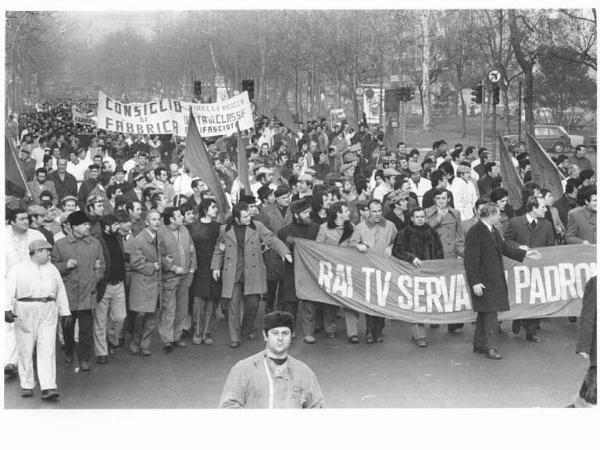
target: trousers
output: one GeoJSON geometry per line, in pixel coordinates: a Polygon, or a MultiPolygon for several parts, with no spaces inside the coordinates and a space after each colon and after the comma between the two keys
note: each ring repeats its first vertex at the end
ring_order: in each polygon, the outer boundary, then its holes
{"type": "Polygon", "coordinates": [[[324,329],[327,334],[331,334],[336,332],[337,326],[336,322],[337,320],[337,306],[321,303],[314,303],[314,315],[313,315],[315,323],[314,324],[315,328],[324,329]]]}
{"type": "Polygon", "coordinates": [[[371,333],[375,339],[380,336],[385,326],[385,317],[373,316],[365,314],[366,324],[367,333],[371,333]]]}
{"type": "Polygon", "coordinates": [[[358,336],[358,331],[359,313],[354,310],[344,309],[344,315],[346,327],[346,331],[347,337],[358,336]]]}
{"type": "Polygon", "coordinates": [[[302,331],[304,336],[314,336],[315,332],[315,303],[307,300],[301,300],[303,301],[287,302],[282,302],[282,310],[291,313],[294,317],[294,326],[298,323],[297,319],[299,303],[301,303],[302,308],[301,312],[302,316],[302,331]]]}
{"type": "Polygon", "coordinates": [[[108,284],[102,299],[98,302],[94,311],[94,348],[96,356],[108,356],[108,351],[107,338],[116,347],[119,342],[119,338],[126,316],[125,293],[124,282],[114,285],[108,284]],[[111,325],[107,327],[108,318],[111,325]]]}
{"type": "Polygon", "coordinates": [[[149,351],[151,343],[151,338],[157,326],[157,312],[155,311],[151,313],[137,312],[134,319],[133,334],[132,341],[139,346],[140,349],[149,351]]]}
{"type": "Polygon", "coordinates": [[[412,333],[412,339],[415,341],[421,340],[425,340],[426,338],[426,333],[424,324],[420,323],[413,323],[412,325],[411,323],[412,333]]]}
{"type": "Polygon", "coordinates": [[[5,348],[5,358],[4,365],[12,364],[16,366],[18,359],[18,351],[16,343],[15,330],[15,323],[10,323],[4,322],[5,348]]]}
{"type": "Polygon", "coordinates": [[[241,342],[242,332],[247,334],[253,332],[260,300],[260,294],[253,294],[244,296],[244,283],[234,283],[231,301],[229,302],[228,317],[228,324],[231,342],[241,342]]]}
{"type": "Polygon", "coordinates": [[[267,280],[267,288],[265,309],[265,313],[269,313],[275,310],[280,308],[282,283],[281,280],[275,279],[277,280],[267,280]]]}
{"type": "Polygon", "coordinates": [[[478,312],[475,325],[475,329],[473,346],[484,350],[497,349],[498,341],[497,343],[498,325],[497,312],[478,312]]]}
{"type": "Polygon", "coordinates": [[[73,354],[75,341],[74,338],[74,334],[75,322],[78,322],[79,331],[78,335],[79,351],[79,361],[89,361],[93,348],[93,310],[88,309],[86,310],[72,311],[73,320],[70,326],[63,329],[63,333],[65,342],[65,353],[71,357],[73,354]]]}
{"type": "Polygon", "coordinates": [[[189,301],[189,288],[193,279],[193,274],[184,274],[186,275],[163,279],[162,288],[162,297],[160,309],[160,315],[158,327],[159,335],[163,344],[176,341],[180,339],[183,331],[185,319],[188,313],[189,301]]]}
{"type": "Polygon", "coordinates": [[[33,389],[35,385],[34,374],[33,353],[35,347],[36,355],[37,371],[41,389],[56,389],[56,333],[58,318],[56,302],[17,302],[16,311],[15,312],[18,316],[15,322],[15,334],[19,357],[18,364],[21,387],[25,389],[33,389]]]}
{"type": "Polygon", "coordinates": [[[195,337],[206,338],[207,336],[211,336],[214,326],[219,299],[215,298],[194,297],[193,314],[195,326],[194,335],[195,337]]]}

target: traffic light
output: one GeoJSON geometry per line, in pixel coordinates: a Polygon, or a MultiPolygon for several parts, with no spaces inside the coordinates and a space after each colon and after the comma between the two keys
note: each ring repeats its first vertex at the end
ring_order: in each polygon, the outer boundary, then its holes
{"type": "Polygon", "coordinates": [[[250,79],[246,80],[242,80],[242,91],[247,91],[249,96],[249,99],[252,100],[254,99],[254,80],[250,79]]]}
{"type": "Polygon", "coordinates": [[[472,95],[471,100],[473,103],[482,104],[483,98],[483,87],[480,83],[480,85],[472,86],[472,90],[471,95],[472,95]]]}
{"type": "Polygon", "coordinates": [[[500,96],[500,87],[498,86],[494,86],[493,91],[493,104],[495,105],[499,104],[500,96]]]}
{"type": "Polygon", "coordinates": [[[200,98],[201,94],[201,85],[202,85],[201,81],[194,81],[193,86],[194,97],[196,98],[200,98]]]}

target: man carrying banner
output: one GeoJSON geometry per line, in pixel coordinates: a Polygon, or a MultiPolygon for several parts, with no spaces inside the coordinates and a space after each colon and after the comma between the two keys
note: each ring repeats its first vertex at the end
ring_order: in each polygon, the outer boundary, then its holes
{"type": "MultiPolygon", "coordinates": [[[[544,200],[535,196],[530,196],[526,204],[526,214],[514,218],[509,221],[504,235],[507,244],[513,247],[517,247],[523,250],[530,250],[528,248],[545,247],[554,245],[554,233],[551,224],[544,218],[546,213],[546,206],[544,200]]],[[[540,319],[524,319],[513,321],[512,327],[513,333],[518,334],[521,329],[521,324],[525,326],[526,330],[526,337],[527,341],[538,343],[542,341],[536,334],[540,319]]]]}
{"type": "MultiPolygon", "coordinates": [[[[411,211],[411,222],[405,229],[398,233],[394,241],[392,252],[393,257],[412,263],[416,268],[421,269],[423,260],[442,259],[444,258],[443,246],[439,234],[426,223],[426,213],[423,208],[417,207],[411,211]]],[[[427,346],[424,324],[415,322],[412,326],[412,339],[418,347],[423,348],[427,346]]]]}
{"type": "MultiPolygon", "coordinates": [[[[365,221],[358,223],[355,227],[351,242],[360,252],[374,252],[389,257],[392,255],[393,244],[397,233],[396,227],[392,222],[385,219],[382,213],[383,209],[382,204],[379,200],[374,199],[369,202],[369,218],[365,221]]],[[[367,344],[371,344],[375,342],[383,342],[382,333],[385,323],[385,317],[373,316],[365,314],[367,332],[366,337],[367,344]]]]}
{"type": "Polygon", "coordinates": [[[480,219],[469,231],[466,236],[464,256],[465,271],[471,294],[473,309],[477,314],[473,347],[474,352],[483,354],[490,359],[502,359],[502,355],[497,352],[497,341],[498,325],[497,312],[509,310],[508,291],[502,255],[521,262],[526,256],[538,260],[541,256],[537,250],[524,250],[508,246],[504,241],[494,226],[500,219],[500,211],[496,205],[489,203],[482,206],[480,212],[480,219]]]}

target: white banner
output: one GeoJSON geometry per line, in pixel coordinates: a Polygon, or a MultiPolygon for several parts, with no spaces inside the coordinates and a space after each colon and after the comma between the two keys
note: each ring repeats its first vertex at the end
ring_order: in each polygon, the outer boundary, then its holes
{"type": "Polygon", "coordinates": [[[72,105],[72,117],[74,125],[80,124],[87,126],[96,127],[96,118],[86,114],[80,110],[74,105],[72,105]]]}
{"type": "Polygon", "coordinates": [[[157,134],[174,134],[184,138],[187,134],[187,126],[190,107],[193,112],[201,137],[229,135],[236,131],[236,123],[238,123],[241,131],[254,127],[250,102],[246,92],[219,103],[204,104],[183,102],[171,99],[161,99],[146,103],[131,103],[125,104],[108,96],[99,91],[98,112],[98,128],[119,133],[152,135],[157,134]]]}

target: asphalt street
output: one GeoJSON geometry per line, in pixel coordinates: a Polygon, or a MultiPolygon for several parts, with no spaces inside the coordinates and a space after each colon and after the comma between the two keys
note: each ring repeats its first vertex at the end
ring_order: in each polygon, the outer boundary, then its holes
{"type": "MultiPolygon", "coordinates": [[[[326,407],[333,408],[508,408],[527,408],[532,407],[561,408],[572,402],[587,369],[587,362],[575,354],[576,324],[570,324],[566,318],[543,319],[539,333],[542,343],[527,343],[523,332],[518,336],[513,335],[509,322],[503,323],[499,349],[505,358],[497,361],[472,352],[473,324],[468,324],[457,334],[448,334],[445,326],[428,330],[428,348],[420,349],[410,342],[410,326],[403,322],[387,322],[384,343],[368,345],[364,342],[364,319],[361,319],[361,343],[353,346],[347,342],[343,328],[343,319],[338,321],[338,337],[331,339],[319,334],[315,345],[305,344],[301,338],[295,338],[289,353],[307,363],[317,375],[323,392],[326,407]]],[[[18,379],[5,380],[5,409],[141,408],[215,408],[228,371],[234,363],[264,348],[262,337],[245,343],[236,350],[228,347],[225,319],[219,317],[214,346],[196,345],[176,349],[170,354],[164,353],[155,335],[151,357],[133,356],[123,347],[111,356],[107,365],[91,364],[91,371],[75,373],[74,366],[63,364],[63,351],[57,348],[57,380],[61,399],[53,404],[41,401],[37,387],[33,398],[21,399],[18,379]]]]}

